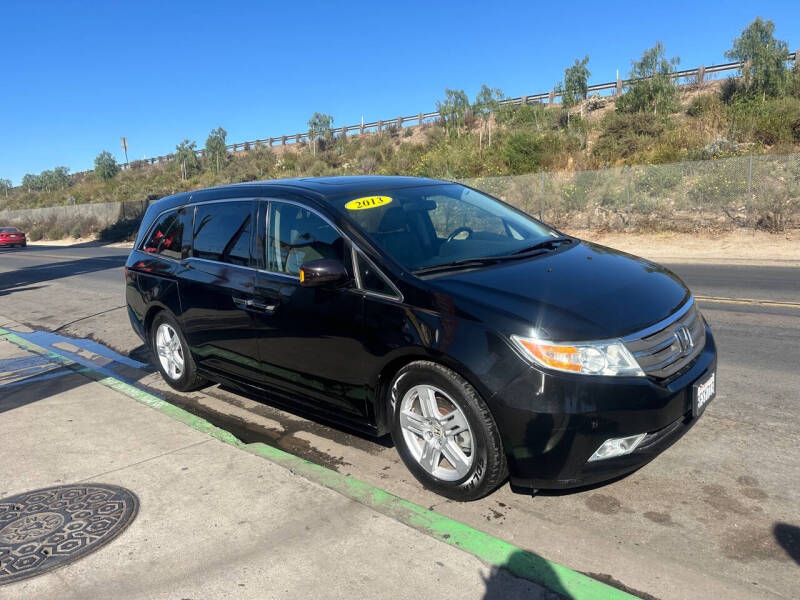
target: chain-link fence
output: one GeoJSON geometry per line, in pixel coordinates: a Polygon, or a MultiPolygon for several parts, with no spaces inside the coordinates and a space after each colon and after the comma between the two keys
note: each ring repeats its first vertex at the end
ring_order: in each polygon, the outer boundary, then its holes
{"type": "Polygon", "coordinates": [[[607,229],[612,231],[641,230],[694,231],[743,227],[780,231],[800,226],[800,154],[781,155],[742,156],[715,160],[611,168],[594,171],[542,173],[514,176],[478,178],[462,181],[466,184],[496,196],[558,227],[607,229]]]}

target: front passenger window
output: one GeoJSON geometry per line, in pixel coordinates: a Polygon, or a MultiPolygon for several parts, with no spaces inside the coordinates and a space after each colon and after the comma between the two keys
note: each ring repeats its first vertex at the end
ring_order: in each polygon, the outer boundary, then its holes
{"type": "Polygon", "coordinates": [[[291,275],[298,275],[302,263],[324,258],[334,258],[345,262],[345,241],[333,227],[320,217],[309,210],[293,204],[271,201],[268,224],[269,230],[267,238],[267,267],[269,271],[291,275]]]}

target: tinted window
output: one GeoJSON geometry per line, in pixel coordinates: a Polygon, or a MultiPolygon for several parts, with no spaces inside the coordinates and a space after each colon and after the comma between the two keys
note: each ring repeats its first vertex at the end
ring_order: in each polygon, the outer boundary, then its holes
{"type": "Polygon", "coordinates": [[[269,230],[267,238],[267,270],[298,276],[300,267],[303,263],[323,258],[335,258],[344,261],[345,253],[345,242],[336,230],[316,214],[297,205],[279,202],[271,202],[268,224],[269,230]]]}
{"type": "Polygon", "coordinates": [[[180,215],[185,211],[174,210],[164,214],[158,218],[142,248],[146,252],[158,254],[175,259],[182,259],[182,246],[184,227],[184,222],[180,215]]]}
{"type": "Polygon", "coordinates": [[[19,233],[18,229],[14,227],[0,227],[0,233],[19,233]]]}
{"type": "Polygon", "coordinates": [[[250,261],[250,244],[252,217],[252,202],[227,202],[203,204],[197,204],[194,223],[193,257],[239,265],[248,266],[250,261]]]}
{"type": "Polygon", "coordinates": [[[366,194],[360,192],[357,197],[343,196],[335,201],[343,217],[355,224],[387,254],[403,266],[411,270],[446,264],[461,260],[488,256],[509,255],[544,240],[557,236],[557,232],[485,194],[457,184],[435,184],[423,186],[380,191],[384,201],[373,205],[356,202],[366,194]]]}
{"type": "Polygon", "coordinates": [[[396,296],[397,294],[377,269],[359,253],[357,257],[359,273],[361,281],[361,285],[364,290],[391,296],[396,296]]]}

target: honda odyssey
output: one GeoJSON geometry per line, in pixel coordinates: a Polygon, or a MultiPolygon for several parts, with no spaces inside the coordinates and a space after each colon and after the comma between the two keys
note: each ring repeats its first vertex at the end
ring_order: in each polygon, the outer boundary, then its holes
{"type": "Polygon", "coordinates": [[[233,185],[172,195],[149,205],[126,266],[126,298],[132,327],[151,349],[166,383],[183,392],[216,382],[378,436],[390,433],[403,462],[424,486],[456,500],[484,497],[509,477],[514,489],[569,488],[603,481],[634,471],[655,457],[693,427],[715,394],[716,349],[712,333],[685,284],[669,270],[646,260],[569,236],[501,201],[463,185],[430,179],[367,176],[294,179],[233,185]]]}

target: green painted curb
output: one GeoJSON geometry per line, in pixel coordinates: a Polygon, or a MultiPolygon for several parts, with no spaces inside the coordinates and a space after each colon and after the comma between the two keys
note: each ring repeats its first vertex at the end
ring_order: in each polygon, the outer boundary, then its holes
{"type": "Polygon", "coordinates": [[[297,474],[326,487],[447,544],[461,549],[496,567],[505,569],[517,576],[533,582],[574,600],[613,600],[636,599],[636,597],[448,517],[397,496],[370,484],[339,473],[263,443],[245,444],[228,432],[139,388],[81,365],[62,355],[32,343],[12,332],[0,327],[0,336],[23,349],[47,358],[150,407],[197,430],[228,444],[265,458],[297,474]]]}

